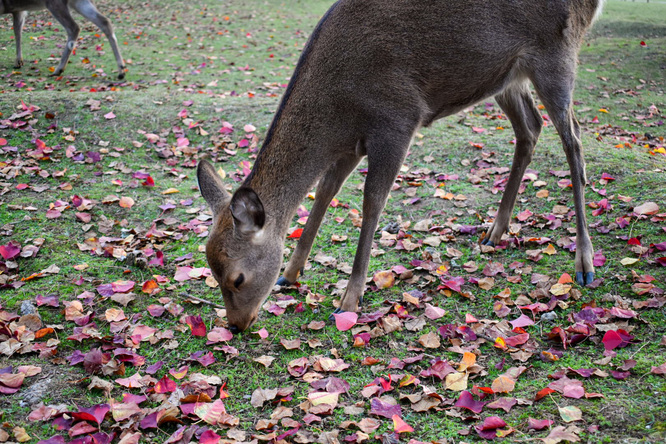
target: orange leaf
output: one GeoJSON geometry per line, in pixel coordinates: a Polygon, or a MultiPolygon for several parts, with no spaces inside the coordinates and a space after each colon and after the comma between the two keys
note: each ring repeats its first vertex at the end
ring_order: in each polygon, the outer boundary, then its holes
{"type": "Polygon", "coordinates": [[[567,273],[563,273],[560,277],[558,281],[559,284],[562,284],[573,283],[573,280],[571,276],[567,273]]]}
{"type": "Polygon", "coordinates": [[[135,203],[133,199],[132,198],[127,196],[124,196],[120,198],[119,204],[121,207],[130,209],[134,204],[135,203]]]}
{"type": "Polygon", "coordinates": [[[410,433],[414,431],[413,427],[410,426],[396,414],[391,417],[393,418],[392,419],[394,424],[394,432],[399,434],[402,433],[410,433]]]}
{"type": "Polygon", "coordinates": [[[459,371],[463,371],[475,364],[476,360],[476,355],[473,353],[469,352],[465,352],[461,361],[458,369],[459,371]]]}

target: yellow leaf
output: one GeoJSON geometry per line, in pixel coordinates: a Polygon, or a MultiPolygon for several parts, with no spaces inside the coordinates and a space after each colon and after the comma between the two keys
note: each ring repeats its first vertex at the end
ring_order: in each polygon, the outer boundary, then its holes
{"type": "Polygon", "coordinates": [[[180,192],[178,189],[174,188],[169,188],[161,193],[161,194],[166,195],[178,193],[180,192]]]}
{"type": "Polygon", "coordinates": [[[451,373],[446,376],[445,385],[446,383],[446,389],[454,391],[461,391],[466,390],[468,381],[468,377],[467,373],[463,373],[455,372],[456,373],[451,373]]]}
{"type": "Polygon", "coordinates": [[[558,296],[567,294],[572,289],[571,285],[556,283],[550,288],[550,292],[554,295],[558,296]]]}
{"type": "Polygon", "coordinates": [[[638,262],[639,260],[638,258],[634,258],[624,257],[620,262],[622,265],[627,266],[632,265],[638,262]]]}
{"type": "Polygon", "coordinates": [[[548,244],[547,249],[546,247],[543,251],[544,254],[553,255],[557,253],[556,249],[555,248],[552,244],[548,244]]]}

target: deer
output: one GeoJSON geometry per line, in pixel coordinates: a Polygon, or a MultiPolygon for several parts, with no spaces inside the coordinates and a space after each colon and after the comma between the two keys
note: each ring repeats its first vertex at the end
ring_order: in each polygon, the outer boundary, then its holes
{"type": "Polygon", "coordinates": [[[367,174],[363,190],[362,223],[350,279],[334,313],[357,311],[365,289],[372,243],[382,211],[417,129],[493,96],[512,125],[516,142],[510,174],[496,215],[481,244],[497,246],[507,230],[523,175],[530,162],[544,122],[528,85],[533,86],[560,137],[571,174],[576,221],[575,275],[577,283],[584,286],[594,280],[593,249],[586,222],[584,193],[587,181],[579,125],[572,109],[578,54],[584,35],[603,8],[603,0],[488,0],[484,1],[450,0],[427,1],[339,0],[327,11],[310,35],[284,93],[250,173],[236,191],[230,194],[211,163],[201,158],[197,168],[197,187],[214,215],[206,246],[206,258],[222,293],[230,331],[240,333],[256,321],[259,309],[276,284],[284,286],[294,283],[302,272],[328,205],[362,158],[367,156],[367,174]],[[285,238],[297,208],[316,184],[315,201],[297,245],[280,278],[285,238]]]}
{"type": "Polygon", "coordinates": [[[70,8],[77,12],[100,28],[107,38],[114,53],[118,68],[118,79],[122,80],[125,76],[125,65],[119,49],[117,39],[114,33],[112,25],[108,18],[99,12],[91,0],[3,0],[0,4],[0,14],[13,14],[13,26],[16,43],[16,59],[15,68],[21,68],[24,63],[22,55],[22,31],[28,11],[38,11],[47,9],[66,30],[68,38],[59,63],[52,75],[59,76],[64,72],[70,56],[76,45],[80,29],[71,14],[70,8]]]}

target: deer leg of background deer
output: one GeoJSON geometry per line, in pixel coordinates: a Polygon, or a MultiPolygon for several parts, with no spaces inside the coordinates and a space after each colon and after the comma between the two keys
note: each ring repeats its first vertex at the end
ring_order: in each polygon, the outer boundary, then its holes
{"type": "Polygon", "coordinates": [[[111,24],[107,17],[100,13],[92,3],[88,0],[80,0],[73,2],[72,7],[83,16],[101,29],[107,38],[110,44],[116,60],[119,69],[118,78],[123,79],[125,75],[125,65],[119,49],[116,37],[111,24]]]}
{"type": "Polygon", "coordinates": [[[516,138],[516,144],[512,166],[508,181],[503,194],[498,212],[494,222],[481,243],[487,245],[494,245],[499,243],[502,236],[507,230],[523,176],[527,167],[531,161],[535,145],[538,139],[542,125],[542,119],[536,107],[528,86],[526,82],[511,86],[500,94],[496,96],[496,100],[511,122],[516,138]]]}
{"type": "Polygon", "coordinates": [[[16,59],[15,68],[19,68],[23,66],[22,47],[21,43],[22,41],[22,31],[25,21],[27,15],[27,11],[21,11],[13,13],[13,25],[15,37],[16,49],[16,59]]]}
{"type": "Polygon", "coordinates": [[[296,248],[289,261],[285,269],[283,276],[278,279],[277,285],[290,285],[295,282],[302,271],[309,255],[312,245],[324,216],[332,200],[338,192],[349,175],[359,162],[361,158],[356,156],[352,156],[341,159],[331,167],[320,181],[316,189],[315,200],[312,210],[309,216],[296,248]]]}
{"type": "Polygon", "coordinates": [[[574,115],[572,105],[572,95],[574,80],[575,67],[566,66],[561,68],[556,67],[546,75],[542,73],[535,73],[534,85],[550,117],[560,136],[569,165],[573,190],[577,232],[575,266],[577,282],[581,285],[586,285],[594,281],[593,249],[587,226],[585,211],[585,188],[587,180],[580,136],[580,127],[574,115]],[[553,71],[558,75],[552,75],[553,71]],[[568,76],[562,73],[569,73],[568,76]]]}
{"type": "Polygon", "coordinates": [[[386,128],[394,128],[398,125],[388,125],[380,130],[384,133],[374,138],[369,138],[367,146],[368,166],[368,172],[364,187],[363,218],[361,231],[350,278],[344,295],[341,300],[340,306],[335,312],[358,311],[358,304],[364,293],[373,238],[382,212],[393,184],[406,155],[412,134],[397,132],[390,133],[386,128]]]}
{"type": "Polygon", "coordinates": [[[65,69],[70,56],[76,44],[79,35],[80,29],[79,27],[72,17],[67,5],[63,2],[53,1],[46,1],[46,7],[49,11],[65,29],[68,36],[66,46],[62,54],[60,62],[52,75],[56,76],[60,75],[65,69]]]}

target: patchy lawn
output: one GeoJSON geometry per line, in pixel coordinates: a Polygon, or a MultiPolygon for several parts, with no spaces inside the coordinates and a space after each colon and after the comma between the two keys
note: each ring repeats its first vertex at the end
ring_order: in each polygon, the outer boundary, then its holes
{"type": "MultiPolygon", "coordinates": [[[[62,78],[49,77],[66,40],[62,27],[47,14],[30,14],[24,34],[24,68],[15,71],[11,20],[0,21],[0,76],[0,255],[0,442],[320,442],[480,442],[494,435],[508,441],[666,442],[666,187],[665,111],[666,4],[610,1],[582,49],[575,108],[582,126],[589,183],[586,199],[596,256],[597,281],[584,289],[568,281],[574,270],[574,218],[565,155],[548,119],[522,187],[507,242],[494,252],[479,248],[478,238],[490,225],[508,175],[513,149],[510,125],[495,102],[482,103],[419,132],[379,225],[362,315],[346,331],[327,321],[348,278],[359,229],[364,166],[360,165],[331,206],[300,284],[272,294],[252,331],[232,339],[203,251],[212,217],[196,187],[194,166],[203,155],[210,157],[233,189],[249,171],[304,42],[330,1],[284,2],[275,1],[99,2],[97,7],[112,20],[129,70],[125,81],[115,81],[115,62],[107,41],[92,24],[83,22],[79,44],[62,78]]],[[[292,223],[301,228],[313,201],[308,198],[292,223]]]]}

